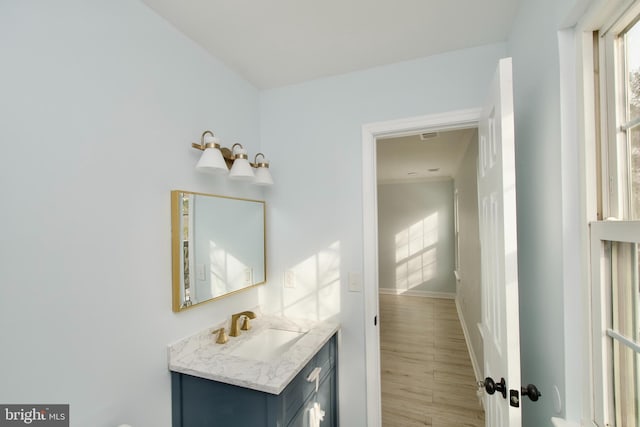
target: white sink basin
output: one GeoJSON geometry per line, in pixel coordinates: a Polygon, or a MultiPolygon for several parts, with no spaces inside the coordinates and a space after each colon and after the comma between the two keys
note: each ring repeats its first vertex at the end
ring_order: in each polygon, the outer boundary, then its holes
{"type": "Polygon", "coordinates": [[[238,345],[230,354],[235,356],[253,360],[270,361],[280,356],[292,347],[305,333],[293,331],[269,328],[262,331],[256,331],[254,335],[238,345]]]}

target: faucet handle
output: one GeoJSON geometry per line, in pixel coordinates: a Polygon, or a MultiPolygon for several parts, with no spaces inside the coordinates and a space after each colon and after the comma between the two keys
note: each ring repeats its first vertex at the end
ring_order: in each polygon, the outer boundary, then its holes
{"type": "Polygon", "coordinates": [[[248,316],[244,316],[243,318],[243,322],[241,328],[241,330],[247,331],[247,330],[251,329],[250,321],[248,316]]]}
{"type": "Polygon", "coordinates": [[[225,331],[225,327],[223,327],[216,330],[212,331],[212,334],[218,334],[216,339],[216,343],[219,344],[223,344],[227,342],[228,341],[228,337],[225,331]]]}

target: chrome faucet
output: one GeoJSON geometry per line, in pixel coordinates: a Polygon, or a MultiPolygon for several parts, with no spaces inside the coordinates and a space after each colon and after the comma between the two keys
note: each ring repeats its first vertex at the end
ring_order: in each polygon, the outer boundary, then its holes
{"type": "Polygon", "coordinates": [[[255,319],[256,317],[255,313],[251,311],[244,311],[239,313],[233,314],[231,318],[231,324],[229,336],[236,337],[240,335],[240,329],[245,330],[249,330],[250,328],[249,319],[255,319]],[[238,320],[244,316],[245,320],[241,328],[238,327],[238,320]]]}

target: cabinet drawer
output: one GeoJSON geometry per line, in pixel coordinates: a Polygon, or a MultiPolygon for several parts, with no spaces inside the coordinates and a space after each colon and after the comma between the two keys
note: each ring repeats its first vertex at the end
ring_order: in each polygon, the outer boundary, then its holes
{"type": "Polygon", "coordinates": [[[326,366],[335,367],[335,350],[336,352],[335,336],[322,347],[314,357],[315,363],[319,366],[329,364],[326,366]]]}
{"type": "Polygon", "coordinates": [[[321,367],[320,378],[320,382],[330,374],[335,362],[335,337],[332,337],[322,348],[292,381],[282,393],[283,400],[285,425],[299,410],[315,390],[315,381],[311,382],[307,381],[307,378],[316,367],[321,367]]]}
{"type": "Polygon", "coordinates": [[[319,388],[317,393],[313,393],[308,400],[299,410],[289,422],[286,427],[305,427],[309,425],[308,421],[309,417],[309,410],[313,407],[316,402],[320,405],[321,409],[325,412],[323,420],[320,424],[321,427],[332,427],[336,426],[336,419],[333,406],[335,406],[334,395],[334,375],[328,375],[320,384],[319,388]]]}
{"type": "Polygon", "coordinates": [[[315,388],[315,384],[311,385],[307,380],[308,375],[312,372],[315,367],[313,358],[292,381],[285,389],[282,394],[284,414],[284,419],[289,420],[293,414],[295,414],[314,390],[315,388]]]}

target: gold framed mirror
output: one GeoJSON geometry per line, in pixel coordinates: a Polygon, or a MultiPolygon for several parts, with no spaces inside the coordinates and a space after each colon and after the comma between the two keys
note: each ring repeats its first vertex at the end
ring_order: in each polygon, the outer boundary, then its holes
{"type": "Polygon", "coordinates": [[[215,300],[266,283],[266,257],[265,202],[261,201],[177,190],[172,190],[171,195],[172,249],[172,308],[175,313],[202,303],[215,300]]]}

